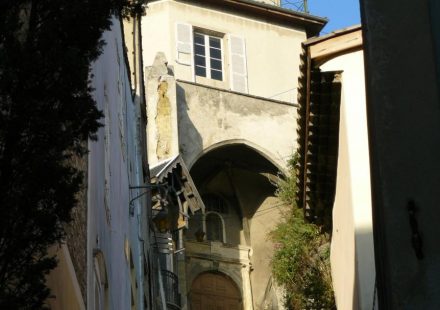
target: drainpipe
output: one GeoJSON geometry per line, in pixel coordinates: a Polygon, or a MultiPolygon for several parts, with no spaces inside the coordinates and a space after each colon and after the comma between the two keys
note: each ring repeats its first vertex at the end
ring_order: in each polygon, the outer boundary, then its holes
{"type": "Polygon", "coordinates": [[[162,276],[160,263],[159,258],[157,258],[158,268],[158,273],[159,287],[159,291],[161,300],[162,308],[163,310],[167,310],[166,308],[166,304],[164,288],[162,276]]]}

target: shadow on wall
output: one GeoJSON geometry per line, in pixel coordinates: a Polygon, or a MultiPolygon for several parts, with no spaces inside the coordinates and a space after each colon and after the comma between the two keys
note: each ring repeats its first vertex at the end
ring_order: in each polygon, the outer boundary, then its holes
{"type": "Polygon", "coordinates": [[[377,301],[377,297],[375,293],[375,266],[373,244],[373,233],[371,229],[361,229],[356,229],[355,238],[355,279],[353,287],[353,305],[352,309],[377,309],[378,304],[377,301]]]}
{"type": "Polygon", "coordinates": [[[188,154],[189,150],[195,150],[197,154],[203,152],[203,141],[201,136],[199,132],[191,120],[188,113],[189,107],[186,100],[185,90],[176,82],[177,110],[179,142],[179,151],[181,155],[187,165],[189,164],[188,159],[194,154],[188,154]],[[189,143],[193,144],[191,146],[184,143],[189,143]],[[181,130],[182,127],[185,130],[181,130]],[[185,137],[181,136],[185,134],[185,137]],[[187,141],[189,142],[182,142],[187,141]]]}
{"type": "MultiPolygon", "coordinates": [[[[353,254],[350,253],[349,246],[339,252],[341,259],[348,258],[348,261],[343,262],[343,269],[337,270],[339,278],[333,278],[333,282],[337,307],[341,309],[378,309],[377,295],[375,287],[375,268],[373,250],[373,234],[371,229],[358,228],[354,234],[354,245],[353,254]],[[344,279],[341,281],[341,276],[344,279]]],[[[335,267],[332,264],[332,269],[335,267]]]]}

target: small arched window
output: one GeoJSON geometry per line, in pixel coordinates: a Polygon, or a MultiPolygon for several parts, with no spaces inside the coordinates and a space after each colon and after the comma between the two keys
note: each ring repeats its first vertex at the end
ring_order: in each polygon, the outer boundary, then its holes
{"type": "Polygon", "coordinates": [[[223,218],[222,220],[221,215],[215,212],[208,212],[206,215],[205,219],[206,225],[206,236],[207,240],[225,242],[224,229],[223,218]]]}
{"type": "Polygon", "coordinates": [[[225,200],[221,197],[217,195],[213,194],[207,194],[202,196],[202,199],[205,205],[206,209],[206,213],[204,217],[204,231],[206,235],[206,240],[215,241],[226,242],[226,237],[224,216],[228,213],[228,206],[225,200]]]}

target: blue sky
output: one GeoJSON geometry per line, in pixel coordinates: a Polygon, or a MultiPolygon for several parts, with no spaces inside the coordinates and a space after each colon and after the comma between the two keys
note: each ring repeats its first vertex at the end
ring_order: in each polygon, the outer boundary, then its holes
{"type": "Polygon", "coordinates": [[[329,22],[322,32],[323,34],[339,29],[354,25],[360,23],[360,17],[359,0],[309,0],[308,2],[309,10],[310,14],[329,18],[329,22]]]}
{"type": "MultiPolygon", "coordinates": [[[[329,18],[329,22],[323,30],[321,34],[328,33],[332,31],[361,23],[360,22],[359,0],[308,0],[309,13],[316,16],[325,17],[329,18]]],[[[288,3],[289,0],[282,0],[282,3],[288,3]]],[[[291,0],[289,2],[298,2],[298,0],[291,0]]]]}

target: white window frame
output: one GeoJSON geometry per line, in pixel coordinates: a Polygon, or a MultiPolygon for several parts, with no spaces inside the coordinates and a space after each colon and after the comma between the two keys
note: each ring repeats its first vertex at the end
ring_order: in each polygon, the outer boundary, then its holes
{"type": "MultiPolygon", "coordinates": [[[[223,37],[207,34],[197,30],[193,32],[193,48],[194,54],[193,59],[194,57],[194,73],[196,77],[201,77],[208,78],[214,80],[225,82],[225,78],[224,61],[225,63],[223,37]],[[209,38],[213,37],[220,41],[220,45],[221,59],[216,58],[212,57],[213,59],[221,61],[221,70],[222,78],[221,80],[215,79],[211,77],[211,62],[210,47],[209,38]],[[206,76],[197,75],[196,70],[197,65],[195,59],[197,55],[196,52],[195,45],[197,45],[195,38],[196,35],[200,35],[204,37],[205,47],[204,45],[205,53],[205,64],[206,76]]],[[[215,70],[219,71],[216,69],[212,69],[215,70]]]]}

